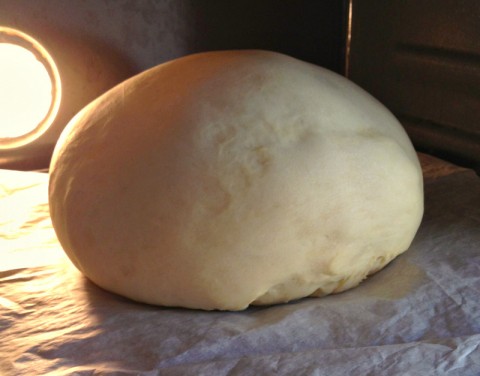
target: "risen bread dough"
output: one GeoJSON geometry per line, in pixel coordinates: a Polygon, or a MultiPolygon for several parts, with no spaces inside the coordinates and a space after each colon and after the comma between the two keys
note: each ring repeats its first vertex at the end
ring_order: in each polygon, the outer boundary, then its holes
{"type": "Polygon", "coordinates": [[[408,248],[418,228],[423,212],[423,192],[421,171],[414,149],[399,123],[380,103],[348,80],[325,69],[276,53],[261,51],[225,51],[192,55],[157,66],[122,83],[89,105],[72,120],[59,140],[52,162],[49,194],[51,215],[58,238],[73,263],[90,279],[101,287],[138,301],[161,305],[207,309],[240,310],[251,304],[272,304],[312,295],[317,296],[343,291],[355,286],[369,274],[378,270],[408,248]]]}

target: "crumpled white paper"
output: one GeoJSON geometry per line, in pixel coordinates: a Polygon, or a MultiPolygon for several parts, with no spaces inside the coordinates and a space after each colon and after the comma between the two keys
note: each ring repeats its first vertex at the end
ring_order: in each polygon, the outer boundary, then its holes
{"type": "Polygon", "coordinates": [[[214,312],[156,307],[136,303],[102,290],[84,278],[64,256],[49,222],[46,197],[47,175],[0,171],[0,240],[0,375],[6,375],[327,375],[480,375],[480,179],[473,172],[452,167],[424,157],[426,212],[421,228],[410,249],[381,271],[347,292],[322,298],[308,298],[287,304],[268,307],[253,307],[241,312],[214,312]],[[17,207],[19,216],[12,215],[17,207]]]}

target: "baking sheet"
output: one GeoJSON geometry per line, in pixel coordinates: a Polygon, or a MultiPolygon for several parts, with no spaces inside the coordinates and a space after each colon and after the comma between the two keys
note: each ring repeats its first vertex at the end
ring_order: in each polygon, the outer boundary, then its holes
{"type": "Polygon", "coordinates": [[[58,244],[48,216],[47,193],[47,174],[0,171],[0,375],[7,375],[360,375],[425,374],[480,375],[480,178],[473,173],[422,155],[425,183],[426,211],[420,230],[409,250],[356,288],[341,294],[320,298],[308,298],[287,304],[268,307],[253,307],[241,312],[212,312],[156,307],[135,303],[100,289],[88,281],[71,265],[58,244]]]}

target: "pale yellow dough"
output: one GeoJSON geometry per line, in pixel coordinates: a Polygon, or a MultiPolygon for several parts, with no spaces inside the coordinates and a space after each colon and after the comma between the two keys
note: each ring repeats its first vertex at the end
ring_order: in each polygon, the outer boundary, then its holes
{"type": "Polygon", "coordinates": [[[106,289],[138,301],[161,305],[204,309],[241,310],[252,304],[273,304],[312,295],[324,295],[354,287],[369,274],[379,269],[408,248],[419,226],[423,212],[422,174],[416,154],[403,128],[387,109],[363,90],[343,77],[322,68],[277,53],[262,51],[224,51],[192,55],[157,66],[122,83],[90,104],[71,121],[58,142],[52,161],[49,193],[51,217],[60,242],[73,263],[93,282],[106,289]]]}

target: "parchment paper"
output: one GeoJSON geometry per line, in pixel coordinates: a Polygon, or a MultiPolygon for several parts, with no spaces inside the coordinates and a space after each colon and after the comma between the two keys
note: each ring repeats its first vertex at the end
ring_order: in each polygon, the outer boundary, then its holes
{"type": "Polygon", "coordinates": [[[241,312],[212,312],[156,307],[135,303],[102,290],[88,281],[71,265],[58,244],[49,219],[46,193],[48,176],[43,174],[0,171],[0,354],[0,375],[343,375],[480,375],[480,178],[471,171],[457,168],[422,155],[425,175],[426,213],[419,232],[409,250],[356,288],[341,294],[320,298],[309,298],[282,305],[248,309],[241,312]]]}

